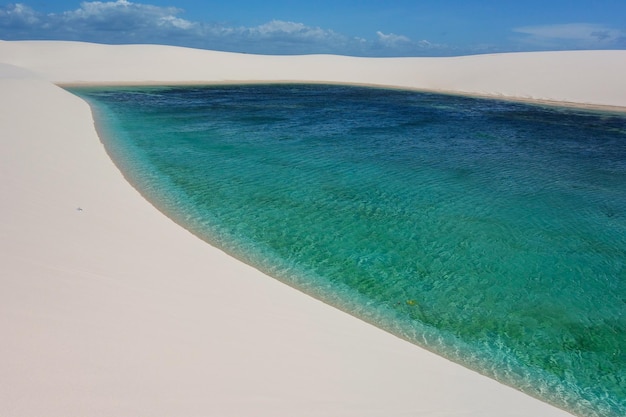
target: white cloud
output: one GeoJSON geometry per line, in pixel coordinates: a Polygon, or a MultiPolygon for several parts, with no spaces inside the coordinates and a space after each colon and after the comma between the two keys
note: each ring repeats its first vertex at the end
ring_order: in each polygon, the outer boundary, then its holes
{"type": "Polygon", "coordinates": [[[273,21],[267,23],[256,27],[250,30],[264,35],[276,33],[301,33],[309,31],[308,27],[301,23],[290,22],[288,21],[273,20],[273,21]]]}
{"type": "Polygon", "coordinates": [[[626,46],[626,32],[600,24],[582,23],[570,23],[566,24],[558,24],[535,26],[530,26],[515,28],[513,31],[524,35],[523,41],[542,46],[586,48],[617,47],[621,44],[626,46]]]}
{"type": "Polygon", "coordinates": [[[135,3],[125,0],[104,2],[99,1],[83,2],[78,9],[58,13],[42,14],[25,5],[19,3],[0,8],[0,38],[58,39],[81,40],[118,43],[125,41],[148,41],[151,36],[158,38],[173,31],[182,31],[189,32],[197,25],[178,16],[183,10],[173,7],[164,7],[135,3]],[[11,28],[11,33],[4,32],[4,28],[11,28]]]}
{"type": "Polygon", "coordinates": [[[389,46],[395,46],[402,43],[408,43],[412,41],[408,37],[401,35],[397,35],[393,33],[386,34],[380,31],[377,31],[376,34],[378,37],[379,42],[389,46]]]}
{"type": "Polygon", "coordinates": [[[143,19],[147,19],[172,16],[182,13],[183,10],[175,7],[162,7],[131,2],[126,0],[116,0],[118,1],[102,2],[98,1],[90,2],[82,2],[79,9],[62,13],[63,16],[68,19],[75,19],[106,18],[110,16],[118,16],[122,15],[137,16],[142,16],[143,19]]]}
{"type": "Polygon", "coordinates": [[[392,33],[386,34],[381,31],[376,31],[378,46],[388,50],[390,56],[393,52],[397,55],[418,55],[431,54],[434,52],[448,51],[450,49],[446,45],[432,42],[426,40],[412,41],[409,37],[392,33]]]}
{"type": "Polygon", "coordinates": [[[301,23],[277,20],[273,20],[269,22],[251,29],[250,32],[257,33],[262,35],[269,36],[276,34],[290,34],[303,35],[307,37],[311,36],[316,37],[325,33],[322,29],[309,27],[301,23]]]}
{"type": "Polygon", "coordinates": [[[36,12],[31,8],[23,4],[17,3],[18,4],[8,5],[4,10],[0,9],[0,22],[3,22],[7,24],[21,24],[34,25],[38,23],[39,19],[36,12]]]}
{"type": "Polygon", "coordinates": [[[164,7],[135,3],[125,0],[119,0],[112,2],[82,2],[80,8],[57,15],[48,15],[49,19],[63,25],[73,26],[85,31],[96,29],[121,30],[129,31],[131,30],[169,27],[181,29],[189,29],[193,27],[192,23],[176,16],[183,10],[173,7],[164,7]]]}
{"type": "Polygon", "coordinates": [[[176,28],[185,30],[189,30],[193,29],[196,25],[195,23],[173,16],[165,16],[159,18],[158,21],[159,26],[171,26],[176,28]]]}
{"type": "Polygon", "coordinates": [[[216,23],[192,21],[182,17],[184,11],[176,7],[165,7],[133,2],[129,0],[85,1],[77,9],[56,13],[41,13],[21,3],[0,7],[0,39],[54,39],[87,41],[105,43],[156,43],[241,52],[276,54],[330,53],[352,55],[382,56],[387,55],[417,55],[427,50],[437,50],[438,46],[425,41],[413,42],[406,36],[380,32],[371,40],[347,36],[330,29],[310,26],[299,22],[275,20],[253,27],[236,27],[216,23]]]}
{"type": "MultiPolygon", "coordinates": [[[[22,3],[0,6],[0,39],[51,39],[76,40],[106,43],[156,43],[241,52],[272,54],[291,54],[328,53],[367,56],[399,56],[444,55],[496,51],[489,44],[485,48],[475,45],[463,50],[424,39],[415,41],[404,35],[377,31],[370,38],[350,37],[327,28],[309,26],[304,23],[276,19],[257,26],[233,26],[211,22],[193,21],[185,18],[183,9],[175,7],[164,7],[125,0],[85,1],[78,8],[58,13],[42,13],[22,3]]],[[[576,49],[626,49],[626,31],[600,24],[582,23],[571,23],[537,26],[526,26],[513,29],[517,34],[515,50],[576,49]]]]}
{"type": "Polygon", "coordinates": [[[252,28],[241,28],[240,32],[249,36],[265,39],[272,39],[286,41],[318,43],[329,43],[332,41],[342,43],[348,42],[346,37],[331,30],[324,29],[317,27],[311,27],[301,23],[277,20],[273,20],[269,22],[252,28]]]}

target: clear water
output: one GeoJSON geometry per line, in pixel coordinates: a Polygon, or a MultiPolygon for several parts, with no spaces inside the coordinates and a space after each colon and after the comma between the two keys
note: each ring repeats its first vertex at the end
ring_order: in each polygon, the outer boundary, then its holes
{"type": "Polygon", "coordinates": [[[73,89],[93,105],[106,133],[104,144],[126,175],[154,204],[202,238],[283,281],[367,321],[487,375],[582,416],[626,416],[626,116],[459,97],[359,87],[308,85],[261,85],[166,88],[73,89]]]}

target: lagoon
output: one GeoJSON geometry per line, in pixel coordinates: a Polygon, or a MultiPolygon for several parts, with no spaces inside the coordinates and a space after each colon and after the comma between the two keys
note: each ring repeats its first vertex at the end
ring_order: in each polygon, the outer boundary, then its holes
{"type": "Polygon", "coordinates": [[[360,87],[313,85],[250,85],[246,86],[85,88],[72,90],[91,103],[105,132],[106,148],[128,178],[157,207],[202,238],[292,286],[382,328],[505,383],[584,416],[626,415],[626,176],[626,117],[621,115],[472,98],[360,87]]]}

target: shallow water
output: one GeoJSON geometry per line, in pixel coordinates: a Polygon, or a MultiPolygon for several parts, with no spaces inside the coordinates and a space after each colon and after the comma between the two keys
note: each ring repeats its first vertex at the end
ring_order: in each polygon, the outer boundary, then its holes
{"type": "Polygon", "coordinates": [[[91,102],[105,131],[106,148],[131,182],[160,209],[204,239],[285,282],[380,327],[517,388],[583,416],[625,416],[626,407],[626,116],[453,96],[357,87],[309,85],[261,85],[166,88],[88,88],[71,90],[91,102]]]}

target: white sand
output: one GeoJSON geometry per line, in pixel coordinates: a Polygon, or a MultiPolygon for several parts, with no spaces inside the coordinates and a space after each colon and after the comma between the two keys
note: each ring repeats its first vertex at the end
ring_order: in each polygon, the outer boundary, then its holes
{"type": "Polygon", "coordinates": [[[89,106],[52,83],[153,83],[271,80],[302,80],[365,83],[626,107],[626,52],[537,53],[437,59],[372,59],[325,56],[265,57],[156,46],[110,46],[62,42],[0,42],[0,345],[0,416],[355,416],[494,416],[565,416],[569,414],[434,355],[300,293],[235,260],[191,235],[152,207],[125,180],[107,156],[95,132],[89,106]]]}

